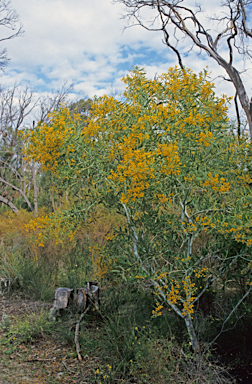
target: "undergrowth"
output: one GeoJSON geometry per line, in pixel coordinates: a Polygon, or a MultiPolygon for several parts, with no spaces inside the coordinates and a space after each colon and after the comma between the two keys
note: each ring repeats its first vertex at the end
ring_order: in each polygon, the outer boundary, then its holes
{"type": "MultiPolygon", "coordinates": [[[[103,293],[101,311],[90,310],[81,324],[80,337],[81,352],[84,359],[88,358],[95,361],[88,375],[88,383],[99,384],[134,383],[138,384],[151,383],[165,384],[174,383],[185,383],[189,384],[200,383],[217,383],[221,384],[233,382],[231,377],[225,369],[215,362],[211,356],[194,356],[187,341],[181,342],[177,336],[181,327],[177,319],[168,311],[158,318],[151,318],[152,310],[155,304],[155,299],[149,290],[137,285],[126,284],[121,286],[108,289],[103,293]]],[[[10,324],[4,316],[1,323],[5,331],[5,335],[2,341],[6,354],[11,354],[21,344],[28,344],[43,338],[60,341],[69,345],[69,349],[75,355],[74,333],[77,314],[66,312],[55,322],[50,322],[48,318],[48,311],[42,309],[38,312],[30,311],[10,324]]]]}

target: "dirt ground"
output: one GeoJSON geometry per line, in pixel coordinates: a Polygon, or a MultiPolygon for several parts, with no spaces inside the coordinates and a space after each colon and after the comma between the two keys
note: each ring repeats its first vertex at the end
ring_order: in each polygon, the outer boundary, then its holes
{"type": "MultiPolygon", "coordinates": [[[[38,384],[43,383],[68,383],[89,384],[94,382],[91,377],[96,367],[96,359],[90,359],[86,355],[81,362],[76,358],[76,354],[73,348],[67,344],[56,340],[43,334],[43,330],[41,330],[41,334],[39,338],[28,343],[19,344],[16,348],[9,348],[12,346],[0,343],[0,384],[21,383],[23,384],[34,383],[38,384]]],[[[15,323],[16,320],[21,318],[27,313],[36,312],[40,312],[42,308],[48,309],[52,305],[17,297],[6,297],[0,296],[0,323],[4,314],[8,316],[11,323],[15,323]]],[[[0,341],[4,340],[6,333],[0,326],[0,341]]]]}

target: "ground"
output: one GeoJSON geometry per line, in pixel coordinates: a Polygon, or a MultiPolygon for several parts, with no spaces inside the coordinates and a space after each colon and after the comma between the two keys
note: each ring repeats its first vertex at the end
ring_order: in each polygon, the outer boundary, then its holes
{"type": "MultiPolygon", "coordinates": [[[[40,334],[33,340],[16,345],[15,341],[6,343],[6,336],[8,332],[8,325],[0,328],[0,384],[19,383],[25,384],[32,383],[36,384],[45,383],[51,384],[62,383],[85,383],[89,384],[94,381],[91,379],[90,374],[92,375],[96,367],[96,362],[94,358],[91,359],[86,355],[82,361],[78,361],[73,345],[57,340],[51,336],[45,335],[42,328],[40,334]]],[[[0,297],[0,326],[7,318],[10,325],[21,321],[27,314],[33,313],[39,313],[48,310],[52,304],[35,301],[18,297],[0,297]]],[[[18,333],[15,338],[19,337],[18,333]]]]}
{"type": "MultiPolygon", "coordinates": [[[[48,316],[53,301],[46,303],[25,298],[19,295],[6,297],[0,296],[0,384],[58,384],[62,383],[71,384],[107,384],[111,383],[126,384],[148,383],[153,384],[166,384],[169,375],[169,382],[183,384],[208,383],[211,376],[211,383],[252,383],[251,378],[247,372],[237,372],[237,380],[231,377],[225,367],[210,360],[203,360],[195,365],[195,361],[187,350],[188,358],[180,347],[165,340],[149,333],[154,327],[144,331],[146,325],[139,327],[137,320],[137,306],[131,311],[128,305],[128,317],[124,314],[122,324],[117,316],[114,321],[104,323],[102,328],[99,324],[99,314],[95,310],[89,314],[89,320],[82,322],[82,342],[86,349],[81,351],[83,359],[78,361],[74,341],[74,334],[77,317],[71,311],[55,322],[49,321],[48,316]],[[122,358],[115,360],[116,353],[111,353],[110,361],[106,361],[112,347],[121,348],[119,352],[125,355],[132,340],[134,345],[136,338],[144,345],[136,350],[139,355],[140,363],[135,362],[134,371],[120,371],[120,363],[122,358]],[[168,374],[164,377],[164,366],[168,374]],[[127,327],[130,320],[132,327],[127,327]],[[131,313],[135,313],[133,317],[129,317],[131,313]],[[106,337],[102,337],[104,332],[106,337]]],[[[125,301],[117,311],[125,309],[125,301]]]]}

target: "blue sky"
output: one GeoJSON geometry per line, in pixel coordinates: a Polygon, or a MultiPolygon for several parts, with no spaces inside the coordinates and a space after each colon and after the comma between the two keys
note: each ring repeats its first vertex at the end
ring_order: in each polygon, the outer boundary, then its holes
{"type": "MultiPolygon", "coordinates": [[[[8,88],[16,83],[22,87],[30,86],[37,95],[45,95],[61,87],[64,82],[74,83],[74,90],[71,97],[88,97],[119,93],[123,91],[124,85],[120,79],[135,65],[140,65],[146,69],[148,77],[152,78],[157,74],[164,72],[171,66],[177,64],[176,56],[162,42],[162,32],[149,32],[138,26],[124,29],[128,22],[120,17],[124,14],[123,6],[119,4],[112,4],[112,0],[11,0],[12,7],[18,12],[25,31],[24,36],[6,42],[2,47],[6,47],[11,60],[1,77],[1,84],[8,88]]],[[[224,71],[212,60],[205,55],[198,55],[198,51],[193,51],[184,59],[184,64],[197,72],[208,66],[212,72],[211,77],[215,78],[219,75],[224,75],[224,71]]],[[[220,14],[219,0],[201,0],[200,3],[206,12],[202,15],[205,23],[209,23],[209,29],[214,27],[205,17],[211,13],[220,14]]],[[[231,85],[217,78],[216,83],[216,92],[234,95],[234,91],[231,85]]],[[[246,86],[248,94],[252,93],[252,81],[248,71],[244,76],[246,86]]],[[[186,52],[189,47],[187,40],[181,41],[182,51],[186,52]]],[[[238,57],[235,65],[242,70],[244,66],[242,59],[238,57]]],[[[195,1],[185,0],[185,4],[190,6],[195,1]]]]}

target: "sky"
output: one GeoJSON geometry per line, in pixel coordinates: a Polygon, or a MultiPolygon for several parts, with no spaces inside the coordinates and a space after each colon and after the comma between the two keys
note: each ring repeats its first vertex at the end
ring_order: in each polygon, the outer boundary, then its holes
{"type": "MultiPolygon", "coordinates": [[[[177,56],[162,43],[163,36],[162,32],[150,32],[139,26],[134,26],[125,29],[129,23],[121,17],[126,14],[124,8],[120,3],[113,4],[111,0],[11,0],[11,6],[19,13],[24,32],[23,36],[0,43],[2,48],[7,48],[8,54],[11,60],[1,75],[0,82],[6,88],[12,87],[15,83],[21,87],[29,86],[38,97],[53,92],[60,88],[66,81],[74,86],[70,98],[83,98],[110,94],[117,95],[123,92],[124,86],[121,79],[133,66],[138,65],[145,68],[149,79],[166,71],[177,63],[177,56]]],[[[221,67],[205,54],[200,54],[196,50],[186,53],[191,46],[187,40],[180,39],[181,51],[185,53],[184,64],[197,73],[208,65],[211,74],[211,78],[215,80],[217,94],[225,93],[229,96],[234,96],[234,91],[232,85],[217,77],[225,74],[221,67]]],[[[211,29],[218,28],[206,18],[211,14],[220,14],[220,0],[200,0],[203,10],[202,19],[211,29]]],[[[243,74],[248,95],[252,95],[252,71],[243,74]]],[[[241,71],[245,67],[241,57],[237,56],[235,64],[241,71]]],[[[186,5],[194,5],[194,1],[185,0],[186,5]]],[[[1,26],[0,37],[7,32],[1,26]]],[[[153,15],[147,14],[142,15],[148,20],[153,15]]],[[[223,56],[228,54],[223,46],[223,56]]],[[[247,68],[249,63],[244,63],[247,68]]],[[[217,32],[213,31],[215,37],[217,32]]],[[[231,116],[233,111],[231,107],[231,116]]]]}

